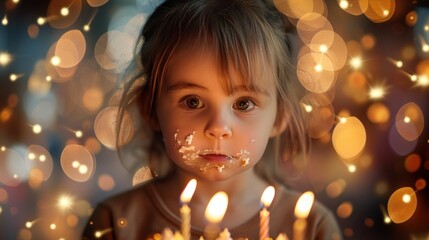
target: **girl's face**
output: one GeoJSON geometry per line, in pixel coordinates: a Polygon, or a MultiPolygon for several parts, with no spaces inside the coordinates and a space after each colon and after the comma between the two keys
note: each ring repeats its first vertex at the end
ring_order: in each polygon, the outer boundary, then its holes
{"type": "MultiPolygon", "coordinates": [[[[261,159],[270,137],[277,135],[279,131],[275,125],[277,111],[276,96],[272,96],[267,92],[247,89],[238,78],[224,79],[219,72],[217,63],[213,55],[208,52],[195,51],[193,52],[182,52],[170,67],[165,80],[156,106],[159,125],[164,141],[167,154],[174,163],[186,172],[208,180],[223,180],[252,168],[261,159]],[[235,91],[230,93],[222,86],[222,81],[232,81],[235,91]]],[[[271,81],[267,81],[269,92],[275,92],[275,84],[271,81]]]]}

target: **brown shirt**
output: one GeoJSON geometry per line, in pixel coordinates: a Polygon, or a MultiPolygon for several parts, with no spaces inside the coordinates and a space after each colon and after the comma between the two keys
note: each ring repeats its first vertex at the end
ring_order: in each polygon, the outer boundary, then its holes
{"type": "MultiPolygon", "coordinates": [[[[84,231],[82,239],[115,239],[120,240],[149,239],[156,233],[162,233],[163,229],[167,227],[174,231],[180,230],[180,218],[169,210],[163,203],[155,189],[153,181],[113,197],[99,204],[94,211],[84,231]],[[95,236],[97,231],[102,236],[97,238],[95,236]]],[[[295,220],[294,213],[295,206],[300,194],[282,187],[277,187],[275,200],[268,209],[270,212],[270,236],[274,239],[281,233],[286,233],[289,238],[293,240],[293,224],[295,220]]],[[[336,220],[332,213],[316,200],[307,219],[306,235],[305,239],[332,240],[342,239],[336,220]]],[[[228,229],[234,239],[246,238],[251,239],[259,239],[259,213],[243,224],[232,229],[228,229]]],[[[203,234],[203,229],[192,227],[191,231],[192,239],[199,239],[203,234]]]]}

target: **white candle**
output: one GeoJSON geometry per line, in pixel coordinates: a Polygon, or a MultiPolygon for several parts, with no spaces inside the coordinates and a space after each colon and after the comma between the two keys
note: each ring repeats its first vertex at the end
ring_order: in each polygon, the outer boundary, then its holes
{"type": "Polygon", "coordinates": [[[293,240],[304,240],[305,238],[305,233],[307,222],[306,220],[312,207],[314,200],[314,195],[312,192],[308,191],[304,193],[303,193],[296,203],[294,214],[297,219],[294,223],[293,228],[293,240]]]}
{"type": "Polygon", "coordinates": [[[270,206],[275,194],[275,190],[273,186],[268,186],[264,191],[261,198],[261,202],[264,206],[262,210],[260,212],[260,240],[265,240],[270,237],[269,236],[269,220],[270,214],[267,208],[270,206]]]}
{"type": "Polygon", "coordinates": [[[197,182],[195,179],[191,179],[193,180],[190,180],[180,196],[180,199],[182,203],[182,207],[180,208],[181,220],[182,220],[181,227],[182,237],[183,235],[184,240],[190,240],[190,233],[191,219],[191,215],[190,217],[191,210],[188,205],[195,191],[197,182]]]}
{"type": "Polygon", "coordinates": [[[210,200],[206,209],[205,213],[205,217],[209,224],[206,228],[205,231],[206,239],[211,240],[216,239],[217,236],[219,232],[219,228],[218,225],[222,220],[226,211],[228,203],[228,197],[226,193],[221,191],[215,194],[210,200]]]}

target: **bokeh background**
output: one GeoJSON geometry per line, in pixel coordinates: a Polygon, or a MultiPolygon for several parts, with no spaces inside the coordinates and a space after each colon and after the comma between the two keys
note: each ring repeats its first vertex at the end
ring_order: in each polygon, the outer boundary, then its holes
{"type": "MultiPolygon", "coordinates": [[[[306,91],[301,102],[311,121],[311,134],[313,138],[313,152],[302,174],[289,177],[290,185],[302,191],[311,190],[316,194],[316,198],[330,208],[337,217],[345,239],[429,239],[429,191],[426,186],[429,176],[429,44],[429,1],[397,0],[328,0],[274,0],[273,4],[290,18],[291,46],[297,70],[297,79],[306,91]]],[[[151,0],[45,0],[39,1],[5,0],[0,4],[0,239],[78,239],[92,209],[98,202],[151,177],[146,168],[133,169],[120,161],[115,146],[114,130],[116,109],[119,100],[122,73],[132,59],[134,45],[142,25],[159,1],[151,0]]]]}

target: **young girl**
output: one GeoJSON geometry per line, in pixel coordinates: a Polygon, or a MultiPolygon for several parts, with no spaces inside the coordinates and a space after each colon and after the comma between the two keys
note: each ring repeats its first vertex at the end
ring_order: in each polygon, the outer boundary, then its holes
{"type": "MultiPolygon", "coordinates": [[[[277,192],[271,205],[270,236],[274,237],[285,232],[290,238],[293,234],[294,210],[299,195],[283,185],[279,165],[286,160],[307,154],[309,138],[306,134],[302,110],[295,93],[286,38],[285,21],[282,15],[262,0],[167,0],[156,9],[146,23],[142,31],[142,44],[139,57],[144,71],[125,86],[122,114],[133,103],[138,105],[145,124],[151,133],[151,144],[148,149],[149,163],[155,178],[127,192],[111,198],[98,205],[84,230],[84,239],[148,239],[168,228],[174,231],[180,229],[180,195],[191,178],[197,179],[197,187],[189,206],[192,210],[191,217],[191,239],[197,239],[203,235],[207,222],[203,217],[210,198],[218,191],[225,191],[229,198],[227,211],[219,227],[228,229],[234,239],[244,238],[259,239],[259,213],[261,209],[260,199],[265,188],[272,184],[277,192]],[[138,85],[143,76],[144,82],[138,85]]],[[[306,239],[341,239],[339,230],[332,214],[316,201],[307,220],[306,239]]]]}

